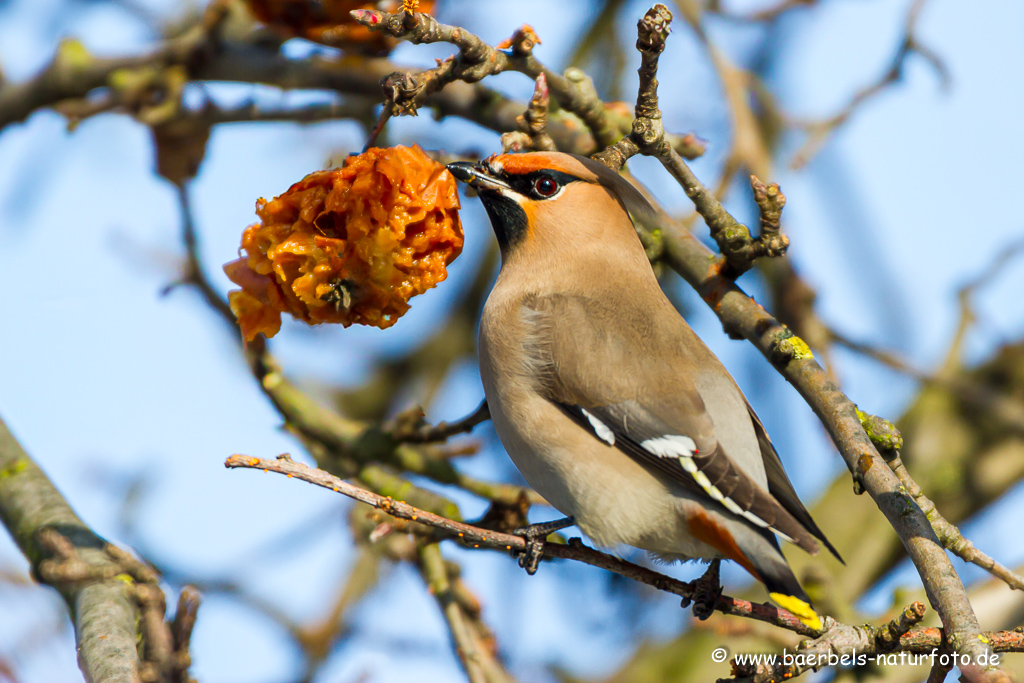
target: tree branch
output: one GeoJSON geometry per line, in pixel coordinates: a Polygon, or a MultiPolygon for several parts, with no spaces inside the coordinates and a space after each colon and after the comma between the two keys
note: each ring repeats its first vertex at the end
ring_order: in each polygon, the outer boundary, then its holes
{"type": "MultiPolygon", "coordinates": [[[[359,487],[329,473],[293,461],[286,455],[272,460],[233,454],[224,464],[229,468],[248,468],[280,473],[339,493],[383,511],[396,518],[413,522],[439,530],[442,537],[456,539],[466,547],[495,549],[513,552],[525,551],[526,543],[522,537],[474,526],[359,487]]],[[[571,539],[567,545],[547,543],[544,556],[580,561],[688,599],[694,594],[692,585],[605,553],[586,547],[577,539],[571,539]]],[[[816,636],[820,633],[803,624],[786,610],[765,604],[757,604],[723,595],[714,608],[722,613],[756,619],[808,636],[816,636]]]]}
{"type": "MultiPolygon", "coordinates": [[[[798,391],[825,426],[852,474],[859,480],[900,537],[923,582],[928,598],[942,619],[949,643],[955,651],[977,661],[992,650],[979,636],[981,631],[965,590],[930,523],[885,462],[860,423],[855,405],[845,396],[814,359],[809,347],[742,291],[727,275],[727,261],[714,255],[690,233],[670,224],[662,227],[666,262],[692,285],[722,321],[727,332],[748,339],[798,391]]],[[[644,73],[658,53],[657,38],[664,40],[666,7],[656,5],[638,25],[638,47],[642,54],[641,85],[633,134],[594,157],[617,170],[632,154],[641,153],[656,156],[682,187],[713,232],[745,230],[693,174],[683,160],[664,141],[660,115],[644,117],[651,101],[656,102],[656,77],[644,73]]],[[[991,666],[992,680],[1005,680],[1007,674],[991,666]]]]}
{"type": "Polygon", "coordinates": [[[0,419],[0,519],[32,566],[32,575],[58,591],[68,606],[75,629],[79,663],[86,680],[149,683],[188,683],[188,648],[199,594],[191,589],[183,590],[174,624],[164,622],[164,598],[155,573],[128,553],[106,542],[81,521],[43,472],[33,462],[0,419]],[[144,657],[137,650],[138,643],[144,644],[144,657]]]}
{"type": "Polygon", "coordinates": [[[803,168],[822,148],[830,136],[848,120],[863,104],[902,80],[907,59],[914,54],[921,56],[933,67],[938,74],[943,88],[947,88],[951,78],[949,70],[939,56],[920,42],[916,35],[916,26],[918,18],[927,0],[915,0],[908,14],[902,39],[889,68],[877,81],[858,90],[850,99],[846,105],[835,114],[820,121],[800,122],[796,124],[807,132],[807,138],[790,163],[793,169],[803,168]]]}
{"type": "MultiPolygon", "coordinates": [[[[722,595],[714,609],[723,613],[751,618],[816,638],[797,649],[805,657],[796,664],[760,665],[750,669],[736,668],[736,678],[763,683],[791,678],[827,662],[829,655],[875,654],[903,652],[920,654],[949,653],[951,648],[942,629],[914,627],[925,617],[925,606],[919,602],[911,605],[896,618],[878,627],[845,625],[827,616],[823,633],[811,630],[786,611],[769,605],[759,605],[722,595]]],[[[499,549],[517,553],[525,550],[527,544],[522,537],[486,529],[441,516],[389,497],[378,495],[325,472],[293,461],[287,455],[271,460],[233,454],[224,464],[229,468],[248,468],[280,473],[337,492],[382,511],[395,518],[434,529],[439,537],[456,540],[467,547],[499,549]]],[[[585,546],[575,537],[565,545],[549,543],[545,547],[545,557],[580,561],[685,598],[692,598],[693,586],[585,546]]],[[[471,657],[475,647],[449,591],[440,583],[435,583],[440,571],[436,565],[430,573],[431,586],[445,613],[458,649],[472,680],[493,680],[472,677],[480,673],[471,657]]],[[[1020,630],[978,633],[992,652],[1024,652],[1024,634],[1020,630]]],[[[432,560],[435,566],[440,557],[439,553],[432,560]]]]}
{"type": "Polygon", "coordinates": [[[509,41],[510,52],[499,51],[463,28],[442,24],[426,13],[412,12],[389,13],[375,10],[354,10],[351,16],[368,28],[414,44],[448,42],[459,48],[459,54],[442,62],[437,68],[414,75],[396,103],[396,113],[414,113],[419,103],[448,84],[456,80],[474,83],[488,76],[508,71],[518,71],[535,80],[543,75],[552,94],[563,108],[579,117],[591,131],[600,147],[610,144],[620,136],[588,79],[558,75],[549,69],[533,56],[532,49],[540,41],[530,27],[524,25],[509,41]]]}
{"type": "Polygon", "coordinates": [[[516,119],[520,130],[502,134],[501,139],[503,153],[520,152],[529,149],[540,151],[554,151],[558,148],[546,131],[549,105],[549,91],[545,77],[542,73],[536,78],[534,94],[526,111],[516,119]]]}
{"type": "MultiPolygon", "coordinates": [[[[787,680],[846,658],[847,662],[857,662],[857,657],[863,657],[863,661],[870,661],[879,655],[903,654],[936,656],[933,661],[939,666],[944,662],[953,662],[945,671],[955,665],[960,666],[967,680],[975,680],[975,675],[980,669],[973,659],[965,660],[952,654],[942,631],[936,628],[914,628],[925,616],[925,606],[921,603],[914,603],[906,608],[897,618],[880,627],[840,625],[830,620],[829,629],[824,635],[797,648],[790,661],[778,656],[774,663],[741,663],[734,660],[734,680],[749,683],[770,683],[787,680]]],[[[1024,652],[1024,634],[1018,631],[999,631],[978,634],[991,646],[991,652],[1024,652]]]]}
{"type": "MultiPolygon", "coordinates": [[[[212,17],[196,24],[148,54],[109,58],[91,56],[77,42],[65,41],[47,68],[30,80],[20,83],[0,83],[0,130],[24,120],[36,110],[84,98],[97,89],[116,90],[124,75],[184,66],[193,82],[236,82],[265,84],[285,89],[329,90],[343,94],[379,98],[381,93],[380,81],[397,70],[416,74],[420,69],[402,67],[384,59],[363,59],[357,67],[338,59],[315,57],[304,60],[292,60],[253,38],[243,40],[211,35],[212,17]]],[[[500,133],[516,129],[516,120],[526,106],[481,85],[457,82],[429,98],[424,104],[434,107],[440,116],[455,116],[469,120],[500,133]]],[[[319,120],[337,113],[339,118],[351,114],[343,103],[332,112],[329,105],[306,107],[290,113],[275,111],[262,116],[257,108],[208,113],[212,124],[237,120],[319,120]]],[[[559,117],[553,117],[548,124],[548,132],[560,149],[584,153],[592,152],[596,144],[588,131],[559,117]]],[[[679,148],[698,157],[704,148],[694,136],[678,140],[679,148]]],[[[620,117],[615,120],[620,129],[629,124],[620,117]]],[[[116,97],[107,108],[118,106],[116,97]]]]}
{"type": "Polygon", "coordinates": [[[439,544],[435,542],[422,545],[418,550],[418,566],[431,594],[437,602],[448,625],[456,654],[471,683],[504,683],[511,680],[501,667],[483,649],[473,630],[470,620],[455,594],[446,564],[441,554],[439,544]]]}
{"type": "Polygon", "coordinates": [[[899,456],[898,451],[894,451],[893,457],[888,460],[889,465],[931,523],[939,540],[948,550],[961,559],[980,567],[1007,584],[1012,589],[1024,591],[1024,576],[1003,565],[979,549],[953,524],[948,521],[937,509],[934,503],[926,496],[921,488],[910,475],[899,456]]]}
{"type": "MultiPolygon", "coordinates": [[[[548,89],[562,108],[578,117],[586,125],[600,149],[614,142],[631,122],[618,117],[603,104],[589,78],[580,69],[570,68],[562,75],[555,73],[539,61],[532,53],[533,48],[540,40],[529,26],[524,25],[503,45],[511,48],[510,53],[498,50],[464,28],[442,24],[426,13],[388,12],[373,10],[354,10],[351,15],[365,27],[415,44],[445,42],[455,45],[460,53],[442,62],[434,69],[418,72],[406,70],[389,75],[385,80],[390,105],[396,114],[415,114],[419,106],[455,82],[475,83],[488,76],[508,71],[517,71],[535,80],[543,76],[548,89]]],[[[702,155],[705,147],[692,135],[670,138],[669,142],[690,158],[702,155]]],[[[516,126],[508,126],[504,130],[514,130],[516,126]]],[[[573,151],[559,144],[559,149],[573,151]]]]}
{"type": "Polygon", "coordinates": [[[442,422],[436,425],[429,425],[422,421],[422,411],[417,408],[412,420],[404,419],[402,414],[397,417],[395,427],[390,431],[390,435],[397,443],[419,443],[442,442],[454,436],[470,432],[476,426],[490,419],[490,412],[485,400],[470,414],[465,417],[450,423],[442,422]]]}

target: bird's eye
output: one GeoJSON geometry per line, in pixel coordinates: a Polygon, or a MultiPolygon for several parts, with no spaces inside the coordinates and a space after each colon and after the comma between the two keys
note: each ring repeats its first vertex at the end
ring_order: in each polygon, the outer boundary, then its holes
{"type": "Polygon", "coordinates": [[[558,183],[550,177],[540,177],[534,181],[533,188],[536,194],[541,197],[546,198],[553,196],[558,191],[559,187],[558,183]]]}

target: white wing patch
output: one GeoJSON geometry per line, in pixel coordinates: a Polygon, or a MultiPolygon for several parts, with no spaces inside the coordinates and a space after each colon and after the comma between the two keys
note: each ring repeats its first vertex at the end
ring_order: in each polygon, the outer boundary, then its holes
{"type": "Polygon", "coordinates": [[[648,439],[642,442],[641,446],[650,452],[660,457],[670,458],[677,457],[690,459],[697,451],[697,447],[694,441],[690,437],[678,435],[670,435],[648,439]]]}
{"type": "Polygon", "coordinates": [[[615,437],[613,431],[606,425],[585,409],[579,408],[588,421],[598,437],[610,445],[614,446],[615,442],[615,437]]]}
{"type": "MultiPolygon", "coordinates": [[[[692,457],[698,452],[695,442],[689,437],[678,435],[668,435],[645,440],[640,445],[647,451],[661,458],[678,458],[682,469],[689,473],[707,495],[714,500],[720,502],[729,511],[748,520],[760,528],[769,528],[789,542],[793,542],[792,538],[772,527],[766,522],[749,511],[743,509],[719,490],[697,466],[692,457]]],[[[594,418],[584,411],[593,426],[595,422],[594,418]]]]}

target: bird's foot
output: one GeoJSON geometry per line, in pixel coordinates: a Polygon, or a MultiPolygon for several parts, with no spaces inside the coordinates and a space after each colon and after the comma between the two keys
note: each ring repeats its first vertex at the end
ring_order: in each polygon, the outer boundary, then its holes
{"type": "Polygon", "coordinates": [[[518,560],[519,566],[524,568],[529,575],[535,574],[544,553],[545,540],[549,534],[576,524],[574,517],[567,517],[562,519],[542,523],[534,524],[519,528],[513,531],[514,535],[522,537],[526,540],[526,549],[518,553],[518,560]]]}
{"type": "Polygon", "coordinates": [[[713,613],[718,600],[724,591],[720,581],[720,566],[721,560],[715,558],[710,564],[705,573],[694,583],[693,604],[693,613],[696,618],[702,621],[708,619],[713,613]]]}

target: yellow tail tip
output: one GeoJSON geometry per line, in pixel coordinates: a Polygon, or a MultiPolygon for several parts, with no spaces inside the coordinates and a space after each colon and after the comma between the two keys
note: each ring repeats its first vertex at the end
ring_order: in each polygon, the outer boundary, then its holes
{"type": "Polygon", "coordinates": [[[807,602],[796,597],[787,595],[780,593],[770,593],[770,598],[775,602],[798,618],[802,623],[811,628],[817,630],[822,630],[822,621],[807,602]]]}

